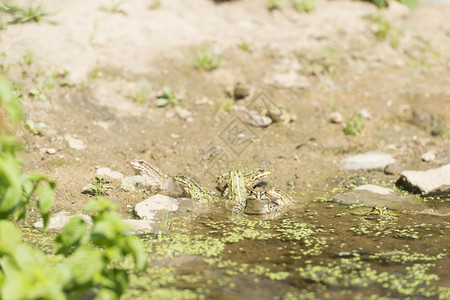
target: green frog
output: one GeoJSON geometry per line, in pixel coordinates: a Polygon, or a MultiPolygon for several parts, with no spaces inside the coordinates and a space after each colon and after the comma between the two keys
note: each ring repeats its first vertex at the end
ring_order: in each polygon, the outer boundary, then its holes
{"type": "Polygon", "coordinates": [[[244,203],[248,193],[245,182],[242,172],[238,171],[229,171],[229,178],[227,186],[223,192],[223,197],[230,200],[234,204],[244,203]]]}
{"type": "Polygon", "coordinates": [[[264,190],[255,189],[250,191],[244,203],[239,204],[234,207],[232,211],[242,211],[247,214],[257,215],[261,215],[274,213],[279,212],[288,204],[293,200],[287,194],[275,188],[268,191],[264,190]]]}
{"type": "Polygon", "coordinates": [[[297,116],[291,112],[281,107],[270,105],[265,113],[267,116],[271,118],[274,122],[278,122],[286,124],[293,122],[297,119],[297,116]]]}
{"type": "Polygon", "coordinates": [[[244,185],[247,190],[248,191],[254,188],[254,186],[261,182],[263,178],[271,174],[271,172],[262,168],[257,168],[253,169],[249,169],[244,171],[231,171],[223,174],[217,177],[217,184],[219,189],[224,196],[230,194],[230,191],[226,191],[237,183],[242,183],[241,181],[243,180],[244,185]]]}
{"type": "Polygon", "coordinates": [[[386,206],[380,207],[374,206],[370,208],[371,207],[365,206],[361,206],[363,207],[352,208],[349,213],[353,215],[356,215],[361,217],[361,219],[366,220],[384,220],[393,221],[397,219],[399,215],[395,212],[391,210],[386,206]]]}
{"type": "Polygon", "coordinates": [[[188,175],[180,174],[173,177],[174,181],[181,185],[186,194],[195,202],[206,203],[215,202],[217,201],[217,197],[205,187],[192,177],[188,175]]]}

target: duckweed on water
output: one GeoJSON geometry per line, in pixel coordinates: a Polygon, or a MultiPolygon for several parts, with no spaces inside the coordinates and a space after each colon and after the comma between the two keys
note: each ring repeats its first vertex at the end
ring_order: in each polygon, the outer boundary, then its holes
{"type": "Polygon", "coordinates": [[[373,255],[369,256],[370,259],[374,259],[383,262],[405,263],[408,262],[429,261],[433,261],[441,259],[448,255],[445,253],[440,253],[434,256],[429,256],[425,254],[419,253],[409,253],[405,251],[397,250],[392,251],[387,251],[379,252],[373,255]]]}
{"type": "Polygon", "coordinates": [[[193,236],[184,234],[173,234],[167,237],[162,237],[158,238],[155,242],[154,249],[157,254],[164,257],[174,257],[182,255],[180,254],[199,255],[209,257],[213,256],[217,256],[222,253],[225,247],[224,243],[217,238],[207,237],[200,235],[193,236]]]}
{"type": "Polygon", "coordinates": [[[421,237],[426,236],[415,229],[420,228],[426,227],[421,225],[407,226],[401,226],[391,222],[382,220],[378,222],[361,222],[358,226],[349,228],[351,231],[358,235],[365,235],[371,237],[384,237],[391,236],[396,238],[409,239],[418,239],[421,237]]]}
{"type": "Polygon", "coordinates": [[[407,267],[400,273],[380,272],[371,268],[370,264],[362,262],[359,257],[350,259],[342,259],[338,262],[329,263],[328,266],[312,265],[308,265],[303,268],[298,268],[301,277],[305,279],[313,282],[326,284],[327,286],[348,287],[358,287],[363,288],[367,287],[371,284],[377,284],[384,288],[398,293],[404,295],[417,295],[428,297],[438,295],[446,291],[429,285],[434,281],[440,280],[436,274],[427,274],[428,269],[435,266],[434,264],[416,264],[407,267]]]}

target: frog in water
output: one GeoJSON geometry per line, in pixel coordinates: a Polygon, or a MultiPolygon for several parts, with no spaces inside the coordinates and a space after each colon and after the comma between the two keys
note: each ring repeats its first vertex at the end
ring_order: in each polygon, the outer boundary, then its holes
{"type": "Polygon", "coordinates": [[[205,187],[192,177],[188,175],[181,174],[173,177],[174,181],[181,185],[186,194],[195,202],[206,203],[215,202],[217,201],[217,197],[205,187]]]}
{"type": "Polygon", "coordinates": [[[393,221],[397,219],[398,214],[392,211],[386,206],[380,207],[375,206],[371,207],[364,206],[350,209],[350,214],[355,215],[361,216],[361,219],[366,220],[384,220],[393,221]]]}
{"type": "Polygon", "coordinates": [[[217,184],[219,189],[222,193],[225,198],[229,199],[237,194],[245,188],[246,192],[241,202],[245,199],[249,191],[253,189],[255,185],[261,182],[263,178],[271,174],[271,172],[262,168],[257,168],[253,169],[249,169],[244,171],[234,170],[223,174],[217,177],[217,184]]]}
{"type": "Polygon", "coordinates": [[[261,215],[273,213],[280,212],[282,208],[293,200],[286,194],[278,189],[272,189],[268,191],[256,189],[257,190],[251,190],[244,203],[239,204],[234,207],[233,211],[242,211],[247,214],[257,215],[261,215]]]}

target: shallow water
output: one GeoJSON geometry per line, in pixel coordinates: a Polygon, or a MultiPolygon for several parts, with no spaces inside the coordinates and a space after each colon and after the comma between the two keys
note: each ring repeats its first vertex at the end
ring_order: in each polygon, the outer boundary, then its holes
{"type": "Polygon", "coordinates": [[[450,242],[450,218],[400,214],[397,220],[367,220],[363,217],[351,214],[348,207],[329,202],[293,206],[289,211],[276,216],[264,217],[241,215],[232,215],[219,208],[213,212],[170,221],[170,233],[144,237],[151,262],[146,274],[134,278],[124,299],[138,298],[211,299],[341,299],[345,298],[360,299],[387,297],[392,298],[416,298],[447,299],[450,295],[448,271],[450,264],[446,249],[450,242]]]}

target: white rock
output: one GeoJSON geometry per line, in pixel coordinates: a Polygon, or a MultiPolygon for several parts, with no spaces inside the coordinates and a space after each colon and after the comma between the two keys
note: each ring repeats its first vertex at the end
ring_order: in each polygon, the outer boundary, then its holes
{"type": "Polygon", "coordinates": [[[182,120],[187,120],[191,118],[192,117],[192,113],[188,110],[177,106],[176,105],[175,110],[179,118],[184,119],[182,120]]]}
{"type": "Polygon", "coordinates": [[[343,122],[343,118],[340,112],[334,112],[329,115],[329,119],[331,123],[335,123],[338,124],[343,122]]]}
{"type": "Polygon", "coordinates": [[[138,189],[146,189],[147,185],[146,181],[144,177],[140,175],[136,175],[132,176],[129,176],[122,179],[121,185],[120,189],[127,191],[136,191],[136,187],[138,189]]]}
{"type": "Polygon", "coordinates": [[[154,232],[155,227],[155,223],[150,221],[151,220],[143,220],[125,219],[127,220],[123,220],[123,222],[131,227],[131,233],[135,234],[138,233],[154,232]]]}
{"type": "Polygon", "coordinates": [[[80,150],[82,150],[86,148],[86,147],[82,141],[78,139],[73,137],[70,135],[66,134],[64,137],[67,142],[69,143],[69,147],[73,149],[80,150]]]}
{"type": "Polygon", "coordinates": [[[273,122],[271,118],[268,117],[259,113],[259,112],[252,110],[248,112],[248,117],[246,121],[249,124],[256,127],[265,127],[269,125],[273,122]]]}
{"type": "Polygon", "coordinates": [[[98,176],[104,176],[109,177],[115,179],[122,179],[124,178],[123,174],[117,171],[114,171],[107,167],[101,167],[103,168],[98,168],[96,172],[98,176]]]}
{"type": "Polygon", "coordinates": [[[372,192],[378,194],[384,195],[388,195],[394,192],[394,190],[392,189],[379,186],[370,184],[366,184],[368,185],[363,185],[356,188],[354,189],[357,190],[364,190],[372,192]]]}
{"type": "Polygon", "coordinates": [[[378,152],[369,152],[366,153],[348,157],[341,161],[342,168],[348,170],[361,170],[380,169],[384,169],[388,165],[394,163],[396,160],[390,155],[378,152]]]}
{"type": "Polygon", "coordinates": [[[40,151],[43,155],[44,153],[47,154],[51,155],[56,154],[57,150],[54,148],[41,148],[40,151]]]}
{"type": "Polygon", "coordinates": [[[421,159],[426,162],[428,162],[432,161],[436,159],[436,155],[434,151],[429,151],[427,152],[423,154],[422,153],[421,159]]]}
{"type": "Polygon", "coordinates": [[[161,194],[157,194],[147,199],[136,204],[134,210],[136,214],[139,218],[144,219],[153,220],[155,217],[155,211],[165,210],[172,211],[176,211],[178,208],[178,200],[161,194]]]}
{"type": "MultiPolygon", "coordinates": [[[[50,216],[50,220],[49,222],[48,229],[58,230],[58,231],[62,230],[67,223],[73,216],[71,216],[69,212],[67,212],[63,211],[50,216]]],[[[91,217],[87,215],[80,214],[76,216],[79,216],[88,223],[92,225],[92,221],[91,217]]],[[[43,221],[41,220],[34,223],[32,227],[39,228],[43,228],[44,226],[43,221]]]]}
{"type": "Polygon", "coordinates": [[[439,196],[450,197],[450,163],[439,168],[434,169],[430,169],[426,171],[414,171],[410,170],[402,172],[400,177],[397,181],[397,184],[401,185],[414,192],[418,192],[425,196],[439,196]]]}
{"type": "Polygon", "coordinates": [[[360,116],[365,119],[371,119],[372,116],[370,112],[366,109],[362,109],[358,112],[359,116],[360,116]]]}

